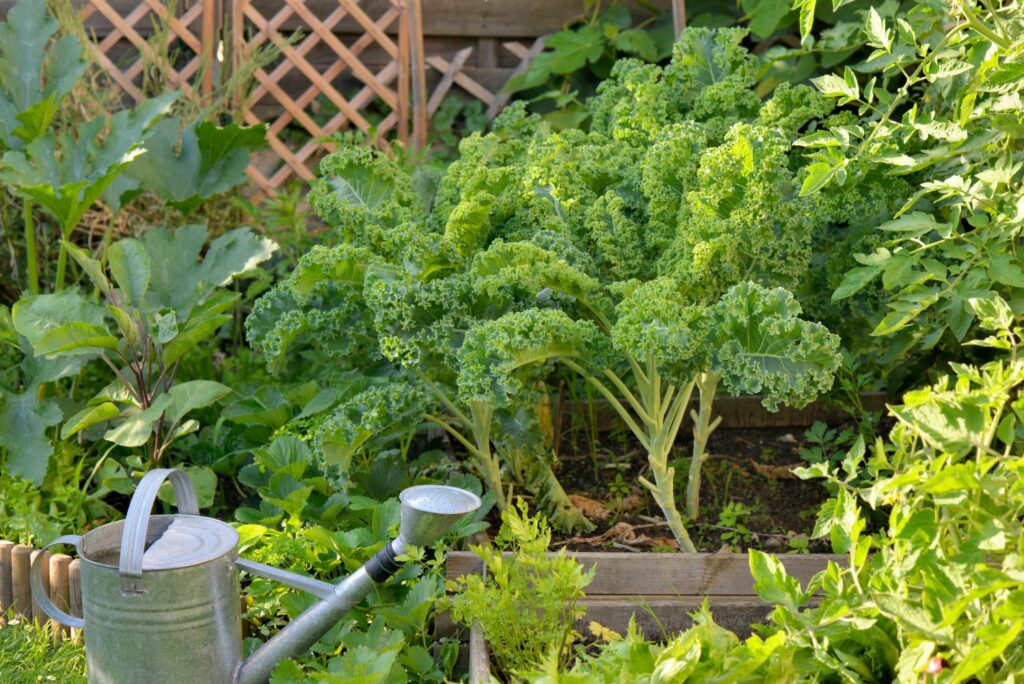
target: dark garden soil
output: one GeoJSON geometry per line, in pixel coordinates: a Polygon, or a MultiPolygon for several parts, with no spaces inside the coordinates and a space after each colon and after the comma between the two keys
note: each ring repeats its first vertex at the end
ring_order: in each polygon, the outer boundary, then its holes
{"type": "MultiPolygon", "coordinates": [[[[711,456],[702,469],[700,519],[686,526],[699,551],[716,553],[724,548],[738,552],[753,548],[775,552],[831,553],[828,540],[810,540],[819,507],[829,496],[821,480],[802,481],[790,472],[794,467],[808,465],[799,455],[806,446],[803,427],[762,429],[717,429],[709,443],[711,456]],[[731,515],[739,507],[740,515],[731,515]]],[[[588,434],[579,430],[563,436],[556,472],[565,491],[597,527],[594,531],[582,534],[555,533],[552,547],[580,551],[675,551],[675,543],[650,495],[639,485],[638,476],[649,475],[644,451],[624,430],[588,434]]],[[[681,438],[675,452],[677,501],[682,509],[690,457],[690,443],[681,438]]],[[[495,513],[493,531],[501,524],[495,513]]]]}

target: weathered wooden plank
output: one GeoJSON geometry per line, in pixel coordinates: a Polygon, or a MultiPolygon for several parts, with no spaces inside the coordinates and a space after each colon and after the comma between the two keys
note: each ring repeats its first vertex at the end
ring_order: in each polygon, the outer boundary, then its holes
{"type": "MultiPolygon", "coordinates": [[[[587,596],[635,594],[648,597],[663,596],[691,596],[695,597],[734,596],[755,596],[747,554],[715,553],[681,554],[600,552],[572,553],[586,570],[596,565],[597,572],[593,581],[586,589],[587,596]]],[[[845,557],[826,554],[786,554],[777,556],[788,573],[805,584],[831,560],[840,564],[845,563],[845,557]]],[[[453,580],[463,575],[482,572],[482,560],[473,552],[450,552],[447,561],[447,577],[453,580]]]]}
{"type": "MultiPolygon", "coordinates": [[[[589,623],[595,622],[622,635],[626,632],[631,619],[635,619],[638,628],[645,638],[659,640],[686,630],[693,625],[691,615],[699,610],[706,599],[716,623],[744,637],[752,633],[751,625],[764,623],[774,607],[751,596],[721,596],[709,597],[689,596],[667,597],[620,596],[587,596],[578,603],[584,612],[574,623],[575,630],[584,635],[589,635],[589,623]]],[[[454,622],[448,613],[438,613],[435,622],[435,634],[437,638],[452,637],[465,633],[465,627],[454,622]]],[[[473,644],[476,630],[470,629],[469,634],[471,659],[469,667],[480,660],[479,652],[473,644]]],[[[477,637],[483,643],[482,633],[477,637]]]]}
{"type": "MultiPolygon", "coordinates": [[[[489,0],[485,3],[478,0],[422,0],[423,24],[424,35],[433,35],[508,38],[531,38],[561,29],[567,23],[581,16],[584,9],[580,0],[489,0]]],[[[306,0],[306,5],[315,13],[323,17],[337,6],[339,0],[306,0]]],[[[360,5],[369,16],[379,15],[386,7],[388,0],[361,0],[360,5]]],[[[282,0],[253,0],[252,4],[265,14],[280,6],[282,0]]],[[[628,3],[636,18],[645,18],[651,15],[634,3],[628,3]]],[[[670,9],[671,0],[653,0],[652,4],[662,10],[670,9]]],[[[291,31],[298,26],[297,22],[287,20],[282,27],[291,31]]],[[[350,29],[357,23],[349,19],[341,26],[350,29]]]]}
{"type": "Polygon", "coordinates": [[[486,684],[490,681],[489,650],[483,634],[483,630],[478,623],[474,623],[469,632],[469,660],[468,667],[470,684],[486,684]]]}
{"type": "Polygon", "coordinates": [[[81,565],[79,559],[74,559],[69,566],[69,612],[72,616],[79,617],[83,616],[82,605],[81,576],[81,565]]]}

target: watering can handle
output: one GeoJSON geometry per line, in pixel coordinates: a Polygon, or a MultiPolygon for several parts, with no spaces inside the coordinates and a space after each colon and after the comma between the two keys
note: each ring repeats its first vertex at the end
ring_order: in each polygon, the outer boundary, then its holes
{"type": "MultiPolygon", "coordinates": [[[[39,605],[48,616],[66,626],[80,629],[84,627],[84,620],[66,613],[56,606],[42,586],[41,569],[43,563],[48,562],[44,554],[38,553],[32,564],[30,574],[30,583],[33,600],[39,605]]],[[[81,537],[77,535],[64,535],[45,545],[43,550],[55,545],[64,544],[73,545],[77,550],[81,537]]]]}
{"type": "Polygon", "coordinates": [[[179,513],[187,515],[199,515],[198,501],[192,482],[186,473],[179,469],[155,469],[148,472],[141,480],[131,500],[123,529],[119,565],[122,592],[132,594],[146,593],[142,581],[142,563],[151,512],[159,490],[165,480],[170,479],[175,495],[179,513]]]}

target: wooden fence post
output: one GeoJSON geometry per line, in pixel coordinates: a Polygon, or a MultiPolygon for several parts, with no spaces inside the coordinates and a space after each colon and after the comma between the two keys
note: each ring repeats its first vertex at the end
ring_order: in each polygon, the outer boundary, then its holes
{"type": "MultiPolygon", "coordinates": [[[[35,564],[38,560],[40,564],[42,585],[43,591],[50,595],[50,583],[49,562],[51,554],[49,551],[39,550],[33,550],[30,555],[31,564],[35,564]]],[[[32,617],[35,622],[40,625],[45,624],[48,619],[48,617],[33,596],[31,600],[32,617]]]]}
{"type": "MultiPolygon", "coordinates": [[[[50,559],[49,564],[50,586],[50,595],[53,602],[60,610],[68,612],[70,608],[70,582],[69,572],[72,558],[64,554],[53,554],[50,559]]],[[[55,631],[56,635],[68,636],[70,634],[69,627],[59,624],[59,629],[55,631]]]]}
{"type": "Polygon", "coordinates": [[[12,541],[0,540],[0,616],[6,614],[12,607],[13,602],[12,579],[12,552],[15,545],[12,541]]]}
{"type": "Polygon", "coordinates": [[[26,619],[30,619],[32,610],[31,591],[29,581],[29,576],[31,561],[32,547],[24,545],[17,545],[12,551],[12,588],[14,612],[26,619]]]}
{"type": "MultiPolygon", "coordinates": [[[[83,618],[81,581],[80,568],[80,560],[76,558],[69,565],[69,613],[75,617],[83,618]]],[[[78,637],[80,630],[74,627],[71,631],[72,640],[78,637]]]]}

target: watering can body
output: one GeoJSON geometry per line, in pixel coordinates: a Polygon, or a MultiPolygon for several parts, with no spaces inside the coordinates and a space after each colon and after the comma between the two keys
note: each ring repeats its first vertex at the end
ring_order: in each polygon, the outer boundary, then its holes
{"type": "MultiPolygon", "coordinates": [[[[192,484],[181,470],[152,470],[144,477],[132,499],[126,519],[98,527],[82,536],[66,535],[50,543],[76,545],[81,560],[82,618],[72,617],[55,606],[43,590],[38,567],[32,567],[31,581],[34,600],[53,618],[66,625],[83,629],[90,684],[248,684],[266,681],[278,660],[304,652],[378,583],[398,570],[396,558],[406,544],[401,537],[388,543],[372,560],[336,586],[237,557],[238,533],[228,524],[200,515],[192,484]],[[240,606],[239,570],[268,577],[315,594],[320,600],[243,662],[240,606]],[[149,515],[160,486],[166,478],[172,481],[179,511],[177,515],[149,515]]],[[[480,501],[469,492],[440,487],[464,494],[473,511],[480,501]]]]}

